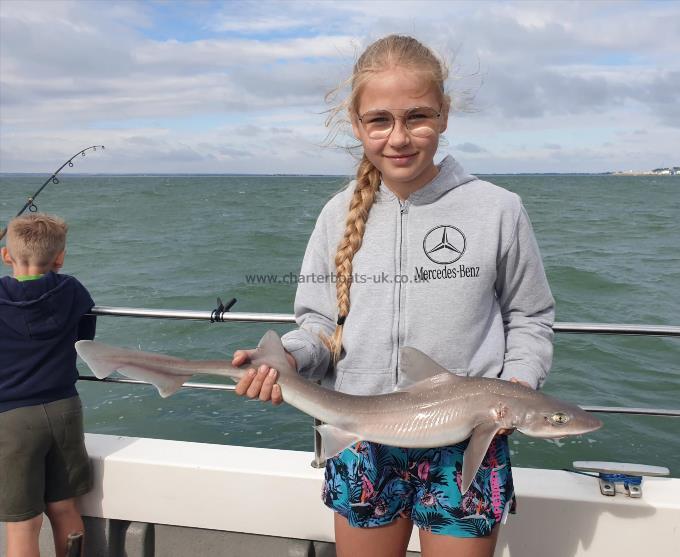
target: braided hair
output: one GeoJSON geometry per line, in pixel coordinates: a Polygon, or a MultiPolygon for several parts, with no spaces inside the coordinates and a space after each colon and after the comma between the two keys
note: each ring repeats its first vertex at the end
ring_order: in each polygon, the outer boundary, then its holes
{"type": "MultiPolygon", "coordinates": [[[[326,125],[333,125],[341,113],[347,111],[351,118],[357,118],[360,96],[364,85],[378,73],[397,67],[407,68],[422,75],[435,85],[440,93],[443,103],[448,105],[451,101],[443,89],[448,74],[445,64],[427,47],[412,37],[397,35],[390,35],[376,41],[367,47],[354,66],[351,81],[351,93],[345,101],[331,111],[326,125]]],[[[344,232],[335,256],[336,275],[337,322],[335,331],[330,338],[322,338],[330,350],[334,363],[339,360],[342,349],[342,337],[345,320],[350,310],[350,290],[352,279],[352,264],[354,255],[361,247],[368,217],[381,183],[381,173],[364,154],[359,163],[356,175],[356,186],[350,203],[344,232]]]]}

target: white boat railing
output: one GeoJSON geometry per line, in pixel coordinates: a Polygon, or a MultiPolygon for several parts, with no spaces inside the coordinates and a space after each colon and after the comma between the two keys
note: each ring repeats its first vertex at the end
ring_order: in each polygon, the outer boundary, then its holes
{"type": "MultiPolygon", "coordinates": [[[[294,314],[278,313],[259,313],[220,311],[215,310],[207,311],[138,308],[99,306],[94,306],[91,313],[100,316],[110,316],[167,319],[194,320],[206,320],[216,322],[251,322],[274,323],[295,323],[294,314]]],[[[582,323],[562,322],[554,324],[553,328],[554,332],[626,335],[636,335],[667,336],[671,337],[680,336],[680,326],[666,326],[630,324],[590,323],[582,323]]]]}

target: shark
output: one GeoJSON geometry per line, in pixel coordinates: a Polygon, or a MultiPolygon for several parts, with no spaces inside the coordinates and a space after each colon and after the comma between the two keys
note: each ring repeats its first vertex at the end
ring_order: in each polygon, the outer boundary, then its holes
{"type": "Polygon", "coordinates": [[[78,341],[75,346],[78,353],[98,378],[103,379],[116,371],[128,377],[153,384],[162,397],[169,397],[195,374],[223,375],[237,381],[251,368],[265,364],[276,369],[284,401],[324,423],[316,427],[322,438],[322,458],[328,459],[361,440],[407,448],[425,448],[452,445],[470,439],[464,453],[460,489],[463,494],[469,489],[492,441],[501,429],[516,429],[529,436],[540,438],[559,438],[592,432],[603,426],[601,421],[575,404],[563,401],[517,383],[494,378],[470,377],[451,372],[417,349],[410,347],[401,347],[399,381],[394,392],[377,395],[351,395],[325,388],[299,375],[287,360],[280,338],[274,331],[268,331],[262,338],[247,364],[239,368],[224,360],[191,360],[111,346],[95,341],[78,341]]]}

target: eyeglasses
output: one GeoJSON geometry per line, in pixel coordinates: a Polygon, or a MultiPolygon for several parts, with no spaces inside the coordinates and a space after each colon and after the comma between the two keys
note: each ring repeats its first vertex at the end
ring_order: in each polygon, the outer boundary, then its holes
{"type": "MultiPolygon", "coordinates": [[[[438,122],[441,115],[441,105],[438,110],[428,107],[417,107],[405,109],[400,109],[403,114],[400,119],[405,127],[413,136],[422,137],[428,137],[438,132],[438,122]]],[[[394,126],[396,117],[391,110],[384,109],[379,109],[366,112],[358,117],[370,139],[383,139],[388,137],[392,133],[394,126]]]]}

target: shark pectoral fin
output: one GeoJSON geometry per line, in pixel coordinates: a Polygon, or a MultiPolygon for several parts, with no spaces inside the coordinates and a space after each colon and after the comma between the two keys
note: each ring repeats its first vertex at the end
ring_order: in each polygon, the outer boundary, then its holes
{"type": "Polygon", "coordinates": [[[470,438],[469,443],[464,453],[463,464],[461,487],[461,493],[464,494],[469,488],[484,458],[493,439],[500,428],[495,422],[485,422],[475,427],[470,438]]]}
{"type": "Polygon", "coordinates": [[[327,459],[336,455],[349,446],[361,440],[357,435],[328,424],[323,424],[315,427],[322,439],[321,448],[321,455],[323,459],[327,459]]]}
{"type": "Polygon", "coordinates": [[[433,380],[437,377],[444,377],[451,376],[451,380],[455,380],[457,376],[441,366],[422,352],[412,347],[403,347],[400,351],[400,360],[399,381],[395,390],[399,391],[410,390],[414,385],[433,380]]]}

